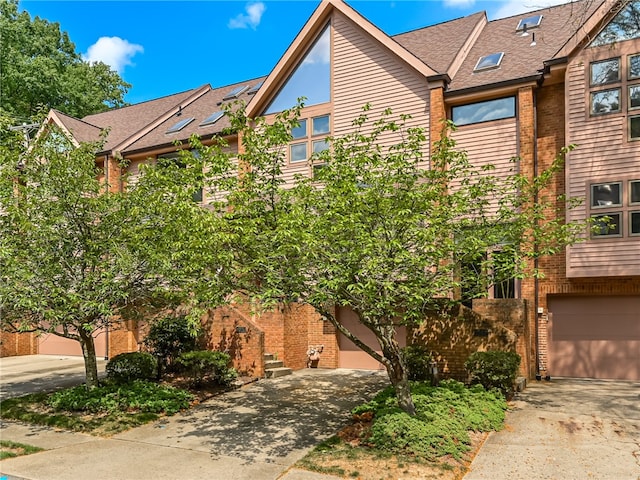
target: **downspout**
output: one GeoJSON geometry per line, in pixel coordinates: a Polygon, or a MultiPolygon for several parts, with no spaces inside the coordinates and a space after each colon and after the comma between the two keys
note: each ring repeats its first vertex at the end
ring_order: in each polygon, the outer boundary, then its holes
{"type": "MultiPolygon", "coordinates": [[[[539,325],[540,317],[538,312],[539,304],[539,279],[537,272],[539,267],[538,250],[537,240],[534,245],[534,270],[536,273],[534,277],[534,310],[535,326],[534,330],[535,340],[535,363],[536,379],[541,380],[540,365],[540,356],[539,325]]],[[[533,168],[534,180],[538,175],[538,155],[537,140],[538,136],[537,113],[537,89],[533,91],[534,138],[533,151],[533,168]]],[[[539,200],[538,192],[536,190],[534,197],[534,205],[537,205],[539,200]]],[[[541,77],[538,83],[538,88],[541,87],[544,77],[541,77]]],[[[538,221],[536,218],[536,226],[538,221]]]]}
{"type": "MultiPolygon", "coordinates": [[[[110,191],[109,186],[109,155],[105,153],[104,160],[105,177],[106,191],[107,195],[110,191]]],[[[104,359],[105,361],[109,359],[109,327],[108,322],[105,328],[105,348],[104,359]]]]}

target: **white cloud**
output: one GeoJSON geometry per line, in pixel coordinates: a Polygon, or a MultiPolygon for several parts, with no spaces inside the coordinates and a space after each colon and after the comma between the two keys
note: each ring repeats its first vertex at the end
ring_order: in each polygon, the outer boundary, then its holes
{"type": "Polygon", "coordinates": [[[493,12],[492,19],[496,19],[508,17],[520,14],[527,12],[565,3],[567,3],[572,0],[506,0],[497,10],[493,12]]]}
{"type": "Polygon", "coordinates": [[[144,49],[141,45],[129,43],[128,41],[117,37],[101,37],[92,45],[88,49],[86,53],[82,55],[83,59],[91,63],[98,62],[102,62],[108,65],[114,70],[120,74],[126,66],[132,65],[131,58],[138,53],[142,53],[144,49]]]}
{"type": "Polygon", "coordinates": [[[443,0],[443,5],[448,8],[468,8],[474,5],[475,4],[475,0],[443,0]]]}
{"type": "Polygon", "coordinates": [[[319,37],[316,43],[308,53],[304,60],[303,64],[330,64],[330,36],[326,30],[323,35],[319,37]]]}
{"type": "Polygon", "coordinates": [[[258,25],[260,24],[262,16],[266,8],[265,4],[262,2],[257,2],[253,3],[246,4],[245,10],[246,14],[239,14],[235,17],[229,20],[228,24],[228,28],[233,29],[242,29],[251,28],[255,30],[258,25]]]}

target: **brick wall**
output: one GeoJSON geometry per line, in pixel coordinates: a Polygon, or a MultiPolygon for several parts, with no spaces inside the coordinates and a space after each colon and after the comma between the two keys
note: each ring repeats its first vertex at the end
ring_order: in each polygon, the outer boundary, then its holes
{"type": "Polygon", "coordinates": [[[430,105],[429,109],[430,121],[429,129],[430,141],[430,153],[433,153],[434,149],[434,144],[442,139],[443,126],[443,120],[447,118],[444,97],[444,88],[442,87],[430,88],[430,105]]]}
{"type": "Polygon", "coordinates": [[[123,321],[121,322],[112,324],[109,329],[109,335],[107,352],[108,358],[112,358],[118,354],[137,351],[140,349],[140,343],[144,339],[138,327],[138,322],[134,321],[123,321]]]}
{"type": "Polygon", "coordinates": [[[250,320],[238,309],[231,306],[224,306],[213,310],[209,310],[203,318],[203,327],[205,334],[206,349],[224,351],[230,355],[234,365],[240,374],[255,377],[264,377],[265,332],[258,326],[250,320]]]}
{"type": "Polygon", "coordinates": [[[38,342],[36,334],[32,333],[15,333],[0,331],[0,357],[6,357],[13,356],[37,354],[37,350],[38,342]]]}
{"type": "MultiPolygon", "coordinates": [[[[338,368],[339,364],[339,350],[337,330],[329,321],[325,320],[319,315],[310,306],[306,305],[304,307],[308,323],[308,342],[309,346],[318,346],[322,344],[323,348],[317,368],[338,368]]],[[[335,307],[333,312],[335,315],[335,307]]]]}
{"type": "MultiPolygon", "coordinates": [[[[495,318],[481,315],[463,306],[456,306],[445,312],[436,314],[428,317],[420,328],[409,329],[407,333],[408,344],[425,346],[433,353],[438,365],[438,369],[442,376],[454,378],[465,381],[467,377],[467,373],[464,368],[464,363],[471,353],[478,351],[495,350],[502,350],[515,351],[518,343],[518,334],[503,323],[503,319],[514,325],[524,322],[524,306],[518,306],[514,313],[505,314],[506,308],[495,312],[495,318]]],[[[490,304],[485,304],[484,309],[490,311],[490,304]]]]}

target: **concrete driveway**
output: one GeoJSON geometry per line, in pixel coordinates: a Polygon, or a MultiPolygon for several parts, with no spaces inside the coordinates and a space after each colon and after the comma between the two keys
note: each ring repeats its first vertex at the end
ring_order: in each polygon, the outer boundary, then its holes
{"type": "MultiPolygon", "coordinates": [[[[25,356],[6,357],[0,358],[0,399],[14,397],[42,391],[50,391],[80,384],[85,382],[84,360],[81,356],[42,355],[29,355],[25,356]]],[[[106,363],[105,359],[97,358],[99,375],[103,375],[106,363]]]]}
{"type": "Polygon", "coordinates": [[[548,382],[531,382],[524,392],[518,394],[507,417],[505,429],[490,435],[474,460],[464,480],[497,480],[516,479],[539,480],[640,480],[640,383],[584,379],[572,379],[558,378],[548,382]]]}
{"type": "Polygon", "coordinates": [[[187,412],[107,438],[53,431],[40,427],[30,427],[6,422],[0,431],[2,438],[51,449],[39,453],[0,462],[0,471],[11,478],[34,480],[76,480],[80,478],[115,479],[119,480],[206,479],[234,480],[315,479],[335,478],[309,472],[289,471],[290,466],[305,455],[309,448],[332,435],[349,421],[351,408],[370,398],[389,382],[384,373],[367,371],[306,369],[285,377],[257,382],[215,398],[187,412]]]}

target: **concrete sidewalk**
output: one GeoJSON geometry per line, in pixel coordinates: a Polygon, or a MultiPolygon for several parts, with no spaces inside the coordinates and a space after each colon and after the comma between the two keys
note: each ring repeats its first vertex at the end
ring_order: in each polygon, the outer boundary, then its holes
{"type": "Polygon", "coordinates": [[[517,395],[511,410],[507,415],[505,428],[499,432],[491,433],[473,461],[464,480],[505,480],[510,479],[545,480],[640,480],[640,383],[601,380],[560,378],[547,382],[531,382],[524,392],[517,395]]]}
{"type": "Polygon", "coordinates": [[[349,409],[370,398],[388,383],[385,373],[364,371],[307,369],[279,379],[260,381],[212,399],[189,411],[107,438],[101,438],[5,422],[0,431],[1,438],[43,447],[50,450],[0,462],[0,471],[10,477],[32,480],[74,480],[85,478],[129,480],[219,479],[223,480],[327,480],[336,478],[290,468],[313,446],[336,432],[349,421],[349,409]]]}

